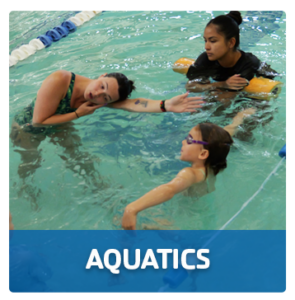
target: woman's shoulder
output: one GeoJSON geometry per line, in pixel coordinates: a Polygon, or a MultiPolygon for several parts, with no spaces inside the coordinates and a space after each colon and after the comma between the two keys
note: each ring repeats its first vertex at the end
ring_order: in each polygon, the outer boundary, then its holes
{"type": "Polygon", "coordinates": [[[245,61],[250,62],[255,65],[260,65],[260,60],[256,57],[258,56],[256,56],[250,52],[245,52],[240,50],[241,54],[242,52],[242,57],[245,61]]]}
{"type": "Polygon", "coordinates": [[[40,89],[37,94],[37,97],[41,91],[45,92],[47,95],[49,91],[55,94],[61,95],[65,95],[71,80],[71,72],[63,70],[59,70],[52,73],[44,80],[40,89]]]}
{"type": "Polygon", "coordinates": [[[68,86],[71,80],[72,74],[71,72],[64,70],[59,70],[50,74],[44,81],[42,85],[46,87],[50,87],[63,90],[68,88],[68,86]]]}
{"type": "Polygon", "coordinates": [[[54,81],[58,84],[64,85],[65,84],[69,81],[72,76],[72,73],[68,71],[64,70],[57,70],[49,75],[46,79],[47,80],[54,81]]]}

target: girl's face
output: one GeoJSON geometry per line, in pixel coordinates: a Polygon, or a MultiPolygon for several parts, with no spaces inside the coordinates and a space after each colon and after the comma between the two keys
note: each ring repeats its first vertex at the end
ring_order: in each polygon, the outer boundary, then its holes
{"type": "Polygon", "coordinates": [[[181,155],[180,158],[181,160],[186,161],[192,163],[197,161],[201,159],[206,159],[208,155],[208,150],[204,149],[203,145],[201,144],[195,143],[191,140],[203,142],[201,132],[198,127],[194,127],[189,133],[188,137],[182,141],[181,155]],[[206,157],[203,156],[205,155],[206,157]]]}
{"type": "Polygon", "coordinates": [[[111,77],[103,77],[107,74],[102,74],[98,79],[92,80],[86,88],[84,94],[84,98],[88,101],[90,101],[96,104],[102,104],[111,103],[117,101],[119,98],[119,93],[118,89],[119,89],[118,83],[116,79],[111,77]]]}
{"type": "Polygon", "coordinates": [[[216,25],[210,24],[205,29],[204,33],[205,49],[209,60],[212,61],[219,60],[221,59],[230,52],[234,45],[232,40],[228,41],[226,41],[224,36],[218,33],[216,29],[216,25]]]}

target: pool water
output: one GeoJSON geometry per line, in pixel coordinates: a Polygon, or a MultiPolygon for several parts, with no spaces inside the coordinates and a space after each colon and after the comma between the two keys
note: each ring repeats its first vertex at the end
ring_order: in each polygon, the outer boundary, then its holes
{"type": "MultiPolygon", "coordinates": [[[[231,114],[243,105],[260,107],[252,117],[257,122],[249,136],[244,132],[246,128],[242,126],[228,157],[228,167],[218,175],[214,192],[199,199],[177,195],[170,201],[142,212],[138,217],[138,228],[185,229],[218,229],[229,220],[258,189],[280,160],[278,153],[286,141],[286,16],[284,12],[252,12],[241,12],[244,20],[241,26],[241,49],[252,53],[268,63],[281,74],[279,80],[285,83],[278,98],[267,102],[236,101],[219,114],[214,113],[221,104],[216,103],[194,114],[186,113],[144,114],[101,108],[92,115],[81,118],[74,123],[71,130],[64,130],[63,137],[55,138],[46,137],[39,146],[37,158],[26,167],[31,170],[21,179],[17,170],[22,163],[20,152],[25,150],[13,146],[10,140],[10,209],[16,229],[119,229],[124,207],[158,185],[169,182],[187,164],[179,160],[181,142],[193,126],[200,122],[208,121],[224,126],[231,122],[231,114]]],[[[209,19],[225,12],[168,11],[128,12],[105,12],[85,23],[75,32],[10,68],[10,102],[9,121],[11,126],[15,114],[32,101],[45,78],[54,71],[63,69],[94,78],[106,72],[121,72],[136,82],[136,90],[131,98],[142,97],[158,100],[167,99],[185,92],[186,77],[172,71],[172,64],[181,57],[195,58],[204,50],[203,31],[209,19]]],[[[226,229],[286,229],[286,169],[285,161],[266,184],[264,188],[226,229]]],[[[10,51],[18,47],[59,24],[77,12],[10,12],[10,51]]],[[[35,155],[28,151],[23,155],[35,155]]]]}

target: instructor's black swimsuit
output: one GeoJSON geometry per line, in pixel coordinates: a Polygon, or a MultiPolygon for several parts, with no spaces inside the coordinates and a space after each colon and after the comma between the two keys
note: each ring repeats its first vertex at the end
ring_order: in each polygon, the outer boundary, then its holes
{"type": "Polygon", "coordinates": [[[241,53],[241,57],[233,67],[229,68],[225,68],[220,65],[218,61],[210,61],[207,55],[204,51],[197,59],[189,68],[187,74],[187,78],[190,80],[195,80],[200,83],[209,83],[209,77],[216,81],[226,81],[230,77],[236,74],[240,74],[241,77],[246,79],[250,81],[255,75],[260,76],[271,79],[279,75],[276,71],[272,70],[269,65],[264,62],[261,63],[257,57],[251,53],[246,53],[243,51],[239,50],[241,53]]]}

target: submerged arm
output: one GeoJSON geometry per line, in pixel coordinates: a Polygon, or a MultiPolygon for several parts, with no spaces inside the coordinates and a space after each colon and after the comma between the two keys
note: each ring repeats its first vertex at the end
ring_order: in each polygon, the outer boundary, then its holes
{"type": "Polygon", "coordinates": [[[201,84],[199,80],[193,80],[189,81],[186,85],[186,89],[189,91],[194,92],[199,92],[210,91],[220,89],[226,89],[238,91],[242,89],[249,84],[249,81],[245,78],[241,77],[239,73],[230,77],[225,81],[221,81],[217,82],[209,83],[209,80],[201,84]]]}
{"type": "Polygon", "coordinates": [[[210,91],[218,89],[224,88],[224,82],[218,82],[210,83],[209,79],[208,82],[204,83],[201,83],[197,81],[191,80],[192,81],[188,81],[185,87],[187,91],[192,92],[198,93],[199,92],[210,91]]]}
{"type": "Polygon", "coordinates": [[[186,189],[194,183],[198,181],[193,171],[189,168],[186,168],[181,171],[178,174],[171,182],[162,185],[152,190],[137,200],[133,202],[126,206],[123,217],[122,222],[122,227],[125,229],[130,229],[134,230],[136,227],[136,220],[137,214],[141,211],[153,206],[158,205],[169,200],[176,194],[186,189]]]}
{"type": "Polygon", "coordinates": [[[233,122],[230,124],[224,127],[225,130],[228,131],[231,136],[233,136],[234,135],[236,131],[238,126],[243,123],[244,118],[245,118],[255,113],[256,110],[253,108],[249,108],[237,113],[237,115],[233,118],[233,122]]]}

